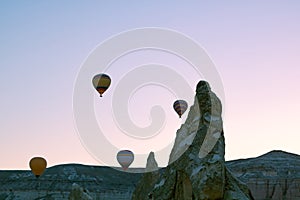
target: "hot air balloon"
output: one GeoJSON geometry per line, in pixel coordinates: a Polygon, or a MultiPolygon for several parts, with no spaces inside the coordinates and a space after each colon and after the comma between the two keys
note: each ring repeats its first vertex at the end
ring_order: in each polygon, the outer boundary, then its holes
{"type": "Polygon", "coordinates": [[[109,88],[111,81],[111,80],[109,76],[105,74],[98,74],[94,76],[92,80],[93,85],[96,90],[97,90],[100,95],[101,98],[102,96],[102,94],[109,88]]]}
{"type": "Polygon", "coordinates": [[[119,151],[117,155],[117,159],[120,165],[121,165],[124,170],[127,170],[129,166],[130,166],[134,159],[134,153],[129,150],[122,150],[120,151],[119,151]]]}
{"type": "Polygon", "coordinates": [[[44,158],[40,157],[35,157],[30,160],[29,165],[33,173],[37,178],[43,173],[46,168],[47,164],[47,162],[44,158]]]}
{"type": "Polygon", "coordinates": [[[188,106],[187,102],[183,100],[176,100],[173,105],[174,110],[176,111],[179,116],[180,119],[181,117],[186,110],[187,110],[188,106]]]}

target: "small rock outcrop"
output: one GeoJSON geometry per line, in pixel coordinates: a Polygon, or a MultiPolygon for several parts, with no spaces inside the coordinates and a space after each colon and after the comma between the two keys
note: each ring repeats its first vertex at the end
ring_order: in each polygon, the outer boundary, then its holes
{"type": "Polygon", "coordinates": [[[72,191],[71,191],[68,199],[71,200],[92,200],[92,197],[88,194],[86,190],[85,190],[77,184],[75,183],[73,183],[72,187],[72,191]]]}
{"type": "Polygon", "coordinates": [[[146,172],[157,171],[159,169],[158,166],[157,161],[156,163],[154,152],[150,152],[150,153],[147,159],[146,169],[145,170],[146,172]]]}
{"type": "Polygon", "coordinates": [[[151,152],[150,153],[147,160],[146,169],[145,168],[146,173],[144,173],[135,190],[132,196],[132,199],[137,200],[148,199],[148,196],[151,191],[151,189],[155,184],[159,178],[160,175],[158,169],[158,165],[155,159],[154,154],[155,153],[151,152]]]}
{"type": "MultiPolygon", "coordinates": [[[[237,180],[226,167],[224,158],[225,148],[223,126],[221,114],[222,110],[221,102],[217,96],[212,92],[208,83],[204,81],[200,81],[197,86],[194,105],[191,107],[186,121],[177,132],[174,146],[170,155],[169,164],[154,184],[149,185],[146,179],[142,180],[146,175],[143,176],[134,193],[136,198],[132,199],[175,200],[212,200],[217,199],[240,200],[249,200],[254,199],[246,185],[237,180]],[[145,190],[140,189],[144,186],[145,190]],[[148,194],[147,198],[144,194],[148,194]]],[[[153,180],[153,173],[148,175],[148,179],[153,180]]]]}

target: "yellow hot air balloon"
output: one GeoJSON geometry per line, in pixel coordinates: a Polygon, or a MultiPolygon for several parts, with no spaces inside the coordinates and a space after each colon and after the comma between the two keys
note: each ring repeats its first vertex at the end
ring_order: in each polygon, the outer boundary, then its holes
{"type": "Polygon", "coordinates": [[[117,160],[124,170],[127,170],[129,166],[130,166],[134,159],[134,155],[132,151],[128,150],[122,150],[118,152],[117,156],[117,160]]]}
{"type": "Polygon", "coordinates": [[[173,105],[174,110],[176,111],[179,116],[180,119],[181,117],[186,110],[187,110],[188,106],[187,102],[183,100],[176,100],[173,105]]]}
{"type": "Polygon", "coordinates": [[[46,168],[47,164],[47,162],[44,158],[40,157],[35,157],[31,159],[29,163],[30,169],[31,167],[32,172],[37,178],[43,173],[46,168]]]}
{"type": "Polygon", "coordinates": [[[92,80],[93,85],[96,90],[97,90],[100,95],[101,98],[102,96],[102,94],[109,88],[111,81],[111,80],[109,76],[105,74],[98,74],[94,76],[92,80]]]}

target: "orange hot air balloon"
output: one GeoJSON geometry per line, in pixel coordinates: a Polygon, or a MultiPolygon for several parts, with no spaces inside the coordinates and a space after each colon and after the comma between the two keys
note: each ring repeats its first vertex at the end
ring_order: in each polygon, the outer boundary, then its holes
{"type": "Polygon", "coordinates": [[[47,164],[47,162],[44,158],[40,157],[35,157],[31,159],[29,163],[30,169],[31,167],[32,172],[37,178],[43,173],[46,168],[47,164]]]}
{"type": "Polygon", "coordinates": [[[111,80],[109,76],[105,74],[98,74],[94,76],[92,80],[93,85],[96,90],[97,90],[100,95],[101,98],[102,96],[102,94],[109,88],[111,81],[111,80]]]}

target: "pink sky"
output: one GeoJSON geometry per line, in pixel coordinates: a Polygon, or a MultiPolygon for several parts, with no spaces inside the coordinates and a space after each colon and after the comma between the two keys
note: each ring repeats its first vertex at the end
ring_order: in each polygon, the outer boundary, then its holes
{"type": "MultiPolygon", "coordinates": [[[[222,79],[226,97],[224,128],[226,140],[226,160],[258,156],[269,151],[277,149],[300,154],[299,136],[300,110],[300,65],[299,56],[300,48],[299,1],[254,1],[240,2],[236,1],[216,2],[192,1],[188,3],[168,1],[164,2],[135,2],[131,4],[122,3],[90,4],[82,4],[71,2],[72,6],[65,2],[41,2],[25,1],[15,5],[11,3],[1,3],[0,10],[2,14],[0,21],[2,32],[0,36],[1,47],[0,72],[1,105],[0,125],[0,169],[28,169],[28,163],[31,157],[38,155],[46,157],[49,166],[65,163],[99,164],[86,150],[82,145],[74,124],[72,106],[73,87],[80,67],[89,54],[97,45],[113,35],[133,28],[150,27],[158,27],[172,29],[191,37],[203,47],[213,61],[222,79]]],[[[162,53],[159,62],[170,63],[162,53]]],[[[133,163],[133,167],[146,164],[144,163],[133,163]]],[[[126,63],[130,66],[130,58],[126,63]]]]}

